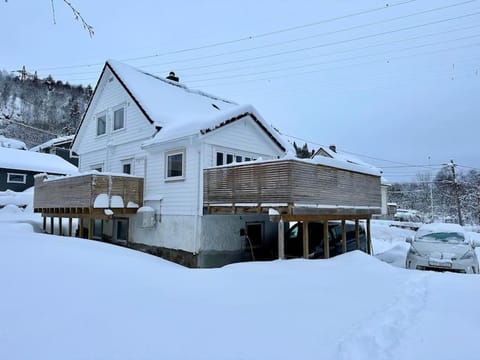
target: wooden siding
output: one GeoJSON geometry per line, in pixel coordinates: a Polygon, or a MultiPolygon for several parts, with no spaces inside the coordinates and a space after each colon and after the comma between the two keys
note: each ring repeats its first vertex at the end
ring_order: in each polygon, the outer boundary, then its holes
{"type": "Polygon", "coordinates": [[[110,196],[118,196],[122,197],[125,208],[129,202],[133,202],[139,206],[143,205],[143,178],[129,177],[99,174],[88,174],[88,175],[69,177],[45,182],[45,178],[41,176],[37,176],[35,180],[34,205],[35,210],[41,211],[41,209],[68,208],[93,208],[96,197],[101,194],[106,194],[110,196]]]}
{"type": "Polygon", "coordinates": [[[283,160],[253,164],[245,164],[208,169],[204,170],[204,206],[208,207],[220,204],[246,204],[279,203],[293,206],[294,204],[311,205],[326,209],[332,207],[371,208],[370,213],[380,212],[381,202],[380,177],[296,160],[283,160]]]}

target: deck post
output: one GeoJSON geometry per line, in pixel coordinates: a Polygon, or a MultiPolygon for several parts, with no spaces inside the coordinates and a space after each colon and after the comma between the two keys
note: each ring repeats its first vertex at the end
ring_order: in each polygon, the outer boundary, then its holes
{"type": "Polygon", "coordinates": [[[355,219],[355,234],[356,246],[357,250],[360,249],[360,242],[359,225],[359,218],[355,219]]]}
{"type": "Polygon", "coordinates": [[[303,224],[303,257],[306,259],[308,259],[309,251],[309,240],[308,225],[309,225],[308,221],[304,221],[303,224]]]}
{"type": "Polygon", "coordinates": [[[90,216],[88,219],[88,239],[93,239],[93,220],[90,216]]]}
{"type": "Polygon", "coordinates": [[[79,219],[79,237],[82,238],[83,238],[83,219],[81,216],[79,219]]]}
{"type": "Polygon", "coordinates": [[[45,234],[46,230],[46,216],[43,216],[43,231],[45,234]]]}
{"type": "Polygon", "coordinates": [[[347,252],[346,235],[346,222],[343,218],[341,222],[342,240],[342,253],[346,253],[347,252]]]}
{"type": "Polygon", "coordinates": [[[370,223],[370,219],[368,218],[367,217],[366,224],[367,230],[366,228],[367,234],[367,253],[371,255],[372,253],[371,235],[370,223]]]}
{"type": "Polygon", "coordinates": [[[54,217],[52,217],[54,216],[50,217],[50,234],[54,234],[54,217]]]}
{"type": "Polygon", "coordinates": [[[330,257],[329,250],[328,228],[328,222],[326,219],[323,224],[323,232],[324,250],[324,258],[327,259],[330,257]]]}
{"type": "Polygon", "coordinates": [[[278,255],[279,259],[285,259],[285,253],[284,234],[284,223],[282,218],[281,217],[278,223],[278,255]]]}
{"type": "Polygon", "coordinates": [[[58,219],[59,231],[59,235],[62,236],[63,234],[63,229],[62,218],[60,215],[58,219]]]}
{"type": "Polygon", "coordinates": [[[68,236],[70,236],[71,238],[72,234],[72,217],[69,217],[68,222],[68,236]]]}

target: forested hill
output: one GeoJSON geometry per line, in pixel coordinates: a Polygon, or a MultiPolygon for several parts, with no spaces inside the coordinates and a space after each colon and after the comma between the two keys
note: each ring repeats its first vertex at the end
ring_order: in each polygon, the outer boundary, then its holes
{"type": "Polygon", "coordinates": [[[47,141],[56,135],[69,135],[74,133],[80,121],[92,92],[92,88],[79,85],[74,86],[60,80],[56,80],[51,77],[41,79],[34,76],[17,76],[4,71],[0,71],[0,135],[21,140],[31,147],[47,141]]]}

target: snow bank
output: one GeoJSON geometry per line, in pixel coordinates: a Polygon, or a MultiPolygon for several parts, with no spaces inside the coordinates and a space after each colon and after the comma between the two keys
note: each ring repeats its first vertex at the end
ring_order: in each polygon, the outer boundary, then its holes
{"type": "MultiPolygon", "coordinates": [[[[294,260],[235,264],[219,269],[187,269],[156,257],[99,242],[33,233],[27,225],[3,221],[0,242],[0,281],[2,293],[0,311],[0,358],[5,359],[244,359],[327,359],[384,360],[424,358],[429,359],[475,359],[477,353],[480,289],[478,276],[423,272],[400,269],[357,251],[327,260],[294,260]]],[[[388,234],[389,227],[375,222],[371,231],[378,242],[388,234]]],[[[400,243],[398,229],[392,228],[391,244],[400,243]]]]}

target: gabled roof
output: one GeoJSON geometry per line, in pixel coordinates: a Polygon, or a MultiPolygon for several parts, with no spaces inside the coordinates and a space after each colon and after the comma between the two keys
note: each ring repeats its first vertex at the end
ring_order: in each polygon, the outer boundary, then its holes
{"type": "Polygon", "coordinates": [[[225,111],[218,111],[218,114],[207,116],[194,116],[186,121],[173,123],[169,126],[162,129],[152,140],[145,144],[146,145],[172,140],[195,134],[202,135],[206,135],[224,126],[249,116],[271,140],[283,151],[293,153],[294,151],[292,145],[286,141],[280,133],[263,119],[256,109],[250,105],[239,105],[225,111]]]}
{"type": "Polygon", "coordinates": [[[44,172],[54,174],[74,174],[78,172],[78,168],[56,155],[42,153],[30,151],[5,148],[0,147],[0,168],[38,172],[44,172]]]}
{"type": "Polygon", "coordinates": [[[72,142],[74,137],[73,135],[69,135],[67,136],[63,136],[55,138],[54,138],[36,146],[29,149],[30,151],[34,151],[38,152],[44,149],[54,146],[58,146],[67,143],[72,142]]]}
{"type": "Polygon", "coordinates": [[[159,127],[163,127],[174,124],[179,121],[189,120],[195,116],[201,116],[216,115],[219,111],[231,108],[236,105],[234,102],[196,90],[190,89],[184,85],[178,82],[165,79],[145,72],[125,64],[112,60],[108,60],[106,66],[110,69],[147,117],[154,124],[159,127]]]}
{"type": "MultiPolygon", "coordinates": [[[[156,76],[114,60],[107,60],[100,77],[101,80],[107,69],[112,73],[132,99],[149,122],[160,131],[154,142],[182,134],[183,136],[207,132],[250,114],[252,118],[283,151],[289,150],[289,145],[274,128],[267,124],[252,106],[239,106],[235,102],[197,90],[191,89],[181,83],[156,76]]],[[[100,79],[85,113],[87,113],[100,83],[100,79]]],[[[79,128],[83,125],[83,118],[79,128]]]]}

